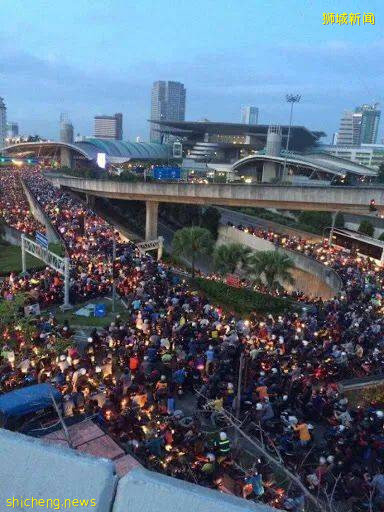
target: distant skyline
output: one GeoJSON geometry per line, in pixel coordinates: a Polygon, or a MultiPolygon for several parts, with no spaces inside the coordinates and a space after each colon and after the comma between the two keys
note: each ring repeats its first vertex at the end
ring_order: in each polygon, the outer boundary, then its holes
{"type": "MultiPolygon", "coordinates": [[[[364,2],[346,1],[280,0],[244,0],[240,3],[234,0],[179,0],[176,7],[174,1],[90,0],[68,0],[64,2],[41,0],[26,3],[22,0],[2,0],[0,18],[2,29],[0,36],[0,95],[6,102],[8,119],[18,123],[22,134],[35,134],[58,139],[60,112],[68,112],[77,134],[92,135],[94,115],[122,112],[124,117],[124,139],[135,140],[137,136],[148,141],[152,82],[159,80],[181,81],[189,92],[185,118],[192,121],[204,118],[214,121],[238,122],[241,105],[257,105],[259,109],[259,123],[288,124],[289,107],[285,102],[286,93],[301,93],[302,99],[294,112],[294,123],[326,132],[328,142],[337,130],[341,113],[364,103],[378,102],[384,110],[384,85],[381,64],[384,60],[384,42],[383,33],[384,3],[380,0],[364,2]],[[323,26],[323,12],[374,13],[376,25],[346,26],[323,26]]],[[[382,120],[379,129],[378,143],[382,141],[384,129],[382,120]]]]}

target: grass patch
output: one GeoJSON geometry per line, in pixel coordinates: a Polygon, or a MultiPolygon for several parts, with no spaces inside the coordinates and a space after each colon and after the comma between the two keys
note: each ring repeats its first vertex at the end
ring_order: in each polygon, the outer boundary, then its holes
{"type": "MultiPolygon", "coordinates": [[[[12,272],[22,272],[22,267],[21,248],[18,246],[10,245],[0,240],[0,276],[5,276],[12,272]]],[[[44,262],[28,254],[27,253],[26,258],[27,270],[39,270],[45,267],[44,262]]]]}
{"type": "Polygon", "coordinates": [[[116,299],[116,309],[115,313],[112,313],[112,301],[104,298],[97,299],[80,304],[76,304],[72,310],[64,311],[58,308],[51,310],[55,315],[59,323],[63,323],[67,320],[71,326],[98,327],[103,327],[110,324],[110,322],[114,321],[117,314],[121,315],[122,319],[127,313],[126,308],[122,305],[120,301],[116,299]],[[91,316],[89,317],[78,316],[74,314],[75,312],[89,303],[96,304],[102,303],[106,305],[106,316],[100,318],[91,316]]]}
{"type": "Polygon", "coordinates": [[[227,285],[221,282],[208,280],[203,278],[196,278],[190,282],[192,287],[204,293],[212,302],[238,314],[243,315],[247,315],[251,313],[259,314],[264,314],[268,313],[277,314],[296,308],[295,304],[291,300],[274,297],[257,292],[244,288],[235,288],[227,285]]]}
{"type": "Polygon", "coordinates": [[[65,250],[62,244],[60,243],[50,243],[49,246],[49,250],[58,256],[63,257],[65,256],[65,250]]]}
{"type": "MultiPolygon", "coordinates": [[[[22,266],[21,247],[14,245],[12,245],[5,241],[0,239],[0,276],[5,276],[12,272],[22,273],[22,266]]],[[[45,263],[41,260],[27,253],[26,258],[27,272],[36,271],[45,268],[45,263]]],[[[62,257],[66,256],[64,248],[59,242],[55,244],[50,244],[49,247],[50,251],[62,257]]]]}

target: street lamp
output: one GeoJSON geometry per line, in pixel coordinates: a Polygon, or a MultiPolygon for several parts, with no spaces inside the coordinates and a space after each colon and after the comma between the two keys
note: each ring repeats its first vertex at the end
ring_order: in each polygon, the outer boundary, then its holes
{"type": "Polygon", "coordinates": [[[285,151],[286,151],[283,171],[282,180],[283,182],[286,174],[286,169],[287,161],[289,146],[290,135],[292,122],[293,112],[293,107],[295,103],[299,103],[301,98],[301,94],[287,94],[286,97],[286,101],[291,104],[290,115],[289,125],[286,144],[286,148],[285,151]]]}

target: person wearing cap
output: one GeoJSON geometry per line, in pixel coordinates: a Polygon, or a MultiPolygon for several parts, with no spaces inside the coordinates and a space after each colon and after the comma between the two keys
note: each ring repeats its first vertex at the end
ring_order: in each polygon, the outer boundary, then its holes
{"type": "Polygon", "coordinates": [[[150,374],[152,366],[152,364],[149,360],[148,356],[146,354],[143,358],[143,360],[140,365],[140,372],[142,372],[146,377],[150,374]]]}
{"type": "Polygon", "coordinates": [[[231,447],[230,442],[226,433],[222,431],[222,432],[219,433],[219,439],[215,441],[215,446],[217,450],[219,456],[225,457],[229,455],[231,450],[231,447]]]}
{"type": "Polygon", "coordinates": [[[212,453],[208,453],[205,461],[201,468],[202,473],[211,480],[216,468],[216,458],[214,454],[212,453]]]}
{"type": "Polygon", "coordinates": [[[161,375],[160,380],[156,383],[155,388],[155,394],[157,399],[161,398],[167,395],[168,391],[168,384],[166,380],[166,376],[165,375],[161,375]]]}

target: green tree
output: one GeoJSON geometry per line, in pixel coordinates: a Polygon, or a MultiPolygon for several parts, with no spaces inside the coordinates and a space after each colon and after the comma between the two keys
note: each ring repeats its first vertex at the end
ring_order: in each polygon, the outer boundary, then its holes
{"type": "Polygon", "coordinates": [[[384,231],[383,234],[382,232],[378,238],[379,240],[384,241],[384,231]]]}
{"type": "Polygon", "coordinates": [[[294,267],[294,262],[286,255],[277,251],[260,251],[253,254],[249,259],[247,266],[251,276],[258,282],[265,283],[269,289],[281,288],[283,282],[284,283],[294,284],[294,280],[291,274],[291,271],[294,267]]]}
{"type": "Polygon", "coordinates": [[[359,233],[372,237],[374,233],[374,227],[370,221],[366,220],[362,220],[360,223],[358,230],[359,233]]]}
{"type": "Polygon", "coordinates": [[[245,266],[252,252],[250,248],[237,243],[223,244],[215,248],[213,255],[214,269],[222,275],[231,274],[235,273],[239,268],[245,266]]]}
{"type": "MultiPolygon", "coordinates": [[[[323,232],[324,228],[332,226],[332,212],[314,211],[302,211],[299,216],[299,223],[308,226],[319,233],[323,232]]],[[[335,226],[340,228],[344,227],[344,218],[342,214],[338,212],[335,223],[335,226]]]]}
{"type": "Polygon", "coordinates": [[[215,240],[216,238],[217,240],[219,224],[221,215],[218,209],[211,206],[204,210],[201,216],[201,227],[208,229],[211,233],[215,240]]]}
{"type": "Polygon", "coordinates": [[[185,227],[175,232],[172,244],[174,256],[183,256],[191,259],[192,277],[195,277],[195,268],[196,258],[200,256],[206,255],[211,253],[213,248],[213,239],[210,233],[207,229],[199,227],[185,227]]]}

